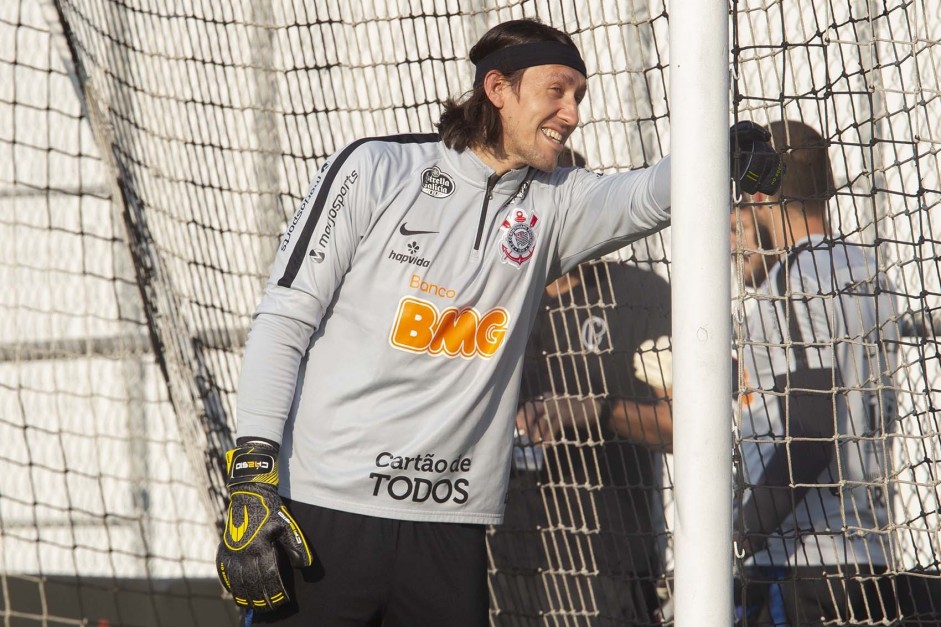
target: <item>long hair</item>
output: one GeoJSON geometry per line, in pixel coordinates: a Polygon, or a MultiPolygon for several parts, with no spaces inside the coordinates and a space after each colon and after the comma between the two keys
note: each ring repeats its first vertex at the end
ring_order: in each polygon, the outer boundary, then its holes
{"type": "MultiPolygon", "coordinates": [[[[499,111],[488,98],[482,83],[466,93],[461,103],[449,98],[446,102],[437,127],[442,140],[449,147],[461,153],[468,148],[498,146],[502,139],[503,129],[499,111]]],[[[541,42],[556,42],[574,46],[572,39],[565,33],[534,19],[521,19],[501,23],[485,33],[470,51],[469,58],[475,65],[492,52],[513,45],[541,42]]],[[[524,69],[504,73],[509,83],[517,94],[524,69]]],[[[504,71],[497,66],[497,71],[504,71]]]]}

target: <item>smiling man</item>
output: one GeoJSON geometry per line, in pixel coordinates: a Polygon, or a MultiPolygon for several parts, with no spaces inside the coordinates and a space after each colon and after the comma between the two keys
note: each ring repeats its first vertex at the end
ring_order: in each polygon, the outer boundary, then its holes
{"type": "Polygon", "coordinates": [[[437,134],[365,138],[347,145],[322,164],[281,245],[250,331],[239,384],[237,447],[227,454],[230,508],[216,562],[220,577],[235,599],[256,621],[292,625],[414,625],[485,626],[488,621],[485,526],[502,521],[523,353],[544,286],[584,261],[606,254],[665,226],[669,219],[670,159],[646,169],[603,177],[578,168],[556,168],[558,158],[579,121],[578,105],[586,90],[586,66],[568,35],[533,20],[516,20],[493,27],[470,51],[476,70],[474,87],[463,100],[446,102],[437,134]],[[304,570],[279,569],[279,553],[304,570]]]}

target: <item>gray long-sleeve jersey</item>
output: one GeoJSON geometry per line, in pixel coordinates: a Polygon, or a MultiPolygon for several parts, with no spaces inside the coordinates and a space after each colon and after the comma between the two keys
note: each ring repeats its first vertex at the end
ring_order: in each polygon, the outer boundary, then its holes
{"type": "Polygon", "coordinates": [[[502,519],[524,347],[546,282],[587,259],[603,255],[665,226],[669,218],[669,158],[644,170],[602,177],[581,169],[560,169],[550,174],[527,167],[498,176],[470,150],[459,153],[444,146],[436,135],[403,135],[359,140],[328,159],[286,230],[249,335],[238,391],[238,435],[280,441],[281,494],[294,500],[349,512],[407,520],[496,524],[502,519]]]}

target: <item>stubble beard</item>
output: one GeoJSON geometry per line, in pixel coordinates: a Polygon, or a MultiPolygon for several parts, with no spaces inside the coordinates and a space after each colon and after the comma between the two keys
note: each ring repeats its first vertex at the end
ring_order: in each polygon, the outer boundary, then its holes
{"type": "Polygon", "coordinates": [[[531,150],[530,158],[526,161],[530,166],[542,171],[549,173],[555,170],[558,165],[559,154],[554,152],[551,156],[540,150],[534,145],[531,150]]]}

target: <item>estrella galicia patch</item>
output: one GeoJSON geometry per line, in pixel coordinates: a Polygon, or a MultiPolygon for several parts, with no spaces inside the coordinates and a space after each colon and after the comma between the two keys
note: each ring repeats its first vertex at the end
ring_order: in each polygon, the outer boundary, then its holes
{"type": "Polygon", "coordinates": [[[455,190],[455,184],[451,176],[441,170],[437,166],[433,166],[422,171],[421,176],[421,189],[423,193],[435,198],[445,198],[453,194],[455,190]]]}
{"type": "Polygon", "coordinates": [[[531,215],[524,209],[520,208],[514,208],[502,223],[501,230],[500,248],[503,262],[514,264],[518,269],[533,256],[537,239],[535,229],[538,219],[534,211],[531,215]]]}

